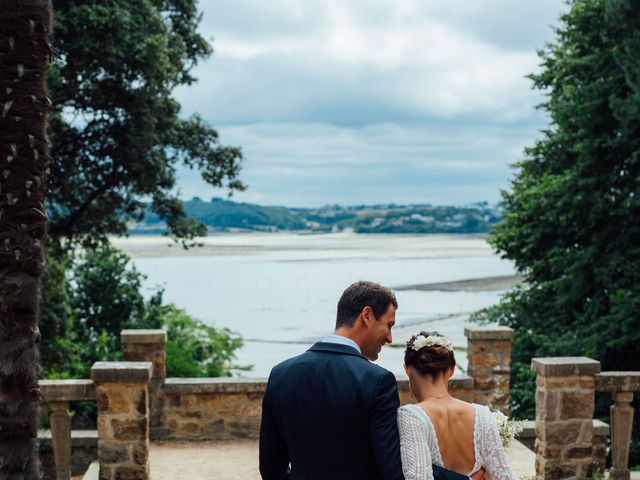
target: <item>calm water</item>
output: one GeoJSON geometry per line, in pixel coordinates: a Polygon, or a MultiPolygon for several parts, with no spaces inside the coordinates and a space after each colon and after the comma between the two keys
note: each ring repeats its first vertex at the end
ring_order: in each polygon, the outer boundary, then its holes
{"type": "MultiPolygon", "coordinates": [[[[341,234],[319,235],[267,234],[230,234],[208,237],[204,248],[184,253],[175,247],[167,248],[165,238],[136,237],[116,243],[131,254],[138,269],[148,276],[146,286],[150,288],[159,285],[165,289],[165,298],[209,324],[228,327],[245,337],[245,346],[238,352],[238,364],[254,365],[253,371],[243,376],[266,376],[273,365],[286,358],[306,350],[312,343],[333,329],[336,302],[345,287],[356,280],[367,279],[392,287],[513,274],[512,265],[493,254],[482,238],[466,236],[425,235],[419,236],[400,236],[341,234]]],[[[500,292],[424,292],[413,290],[396,291],[399,304],[394,342],[405,342],[412,330],[408,325],[432,324],[452,337],[454,344],[462,344],[463,321],[441,320],[450,315],[468,313],[497,302],[500,292]]],[[[402,350],[385,347],[378,362],[396,373],[402,373],[402,350]]]]}

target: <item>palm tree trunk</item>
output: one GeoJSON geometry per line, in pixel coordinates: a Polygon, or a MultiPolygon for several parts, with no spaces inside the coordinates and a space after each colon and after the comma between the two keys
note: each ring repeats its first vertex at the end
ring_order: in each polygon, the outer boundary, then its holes
{"type": "Polygon", "coordinates": [[[49,0],[0,0],[0,479],[36,479],[39,475],[39,464],[37,454],[37,428],[39,401],[38,378],[40,372],[38,350],[39,333],[37,322],[40,290],[39,283],[44,266],[43,245],[47,221],[44,206],[45,193],[48,187],[48,147],[45,132],[46,113],[49,101],[46,95],[44,79],[50,56],[48,37],[51,25],[51,5],[49,0]]]}

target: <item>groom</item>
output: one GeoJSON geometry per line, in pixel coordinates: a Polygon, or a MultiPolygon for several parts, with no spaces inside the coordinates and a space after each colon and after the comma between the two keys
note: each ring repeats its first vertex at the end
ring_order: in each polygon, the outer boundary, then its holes
{"type": "MultiPolygon", "coordinates": [[[[306,479],[403,480],[398,429],[396,419],[399,402],[396,379],[392,373],[370,362],[377,359],[383,345],[392,341],[391,330],[395,322],[395,313],[398,305],[394,294],[388,289],[372,282],[359,281],[348,287],[338,302],[336,328],[333,335],[328,335],[303,354],[283,362],[273,368],[264,397],[260,438],[260,472],[264,480],[306,479]]],[[[434,466],[434,475],[437,480],[468,480],[468,477],[434,466]]]]}

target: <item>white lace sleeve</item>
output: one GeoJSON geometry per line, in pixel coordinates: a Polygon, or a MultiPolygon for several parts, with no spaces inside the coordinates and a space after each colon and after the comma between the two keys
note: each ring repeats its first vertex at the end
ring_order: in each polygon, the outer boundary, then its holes
{"type": "Polygon", "coordinates": [[[406,480],[433,480],[432,458],[430,450],[430,441],[435,441],[435,435],[430,429],[424,418],[422,418],[420,412],[415,411],[411,406],[403,406],[398,409],[398,425],[400,437],[400,446],[402,466],[403,473],[406,480]]]}
{"type": "Polygon", "coordinates": [[[479,449],[482,462],[482,466],[486,472],[486,478],[489,480],[514,480],[515,477],[509,465],[504,448],[503,448],[497,425],[490,411],[487,407],[480,407],[478,412],[480,423],[479,449]]]}

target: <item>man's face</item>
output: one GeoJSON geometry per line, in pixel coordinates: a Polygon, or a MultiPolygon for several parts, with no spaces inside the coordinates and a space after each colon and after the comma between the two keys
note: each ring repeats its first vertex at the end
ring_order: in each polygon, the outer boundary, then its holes
{"type": "Polygon", "coordinates": [[[369,314],[371,319],[369,325],[366,344],[362,350],[363,356],[372,361],[377,359],[383,345],[392,342],[392,335],[391,330],[395,323],[395,317],[396,309],[391,303],[388,309],[381,317],[376,319],[372,311],[369,314]]]}

